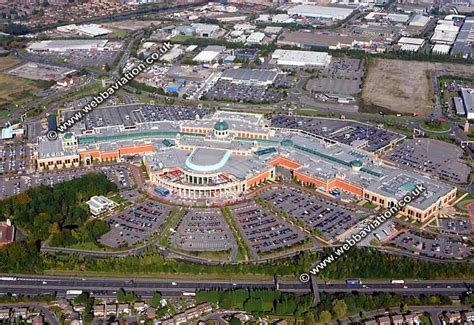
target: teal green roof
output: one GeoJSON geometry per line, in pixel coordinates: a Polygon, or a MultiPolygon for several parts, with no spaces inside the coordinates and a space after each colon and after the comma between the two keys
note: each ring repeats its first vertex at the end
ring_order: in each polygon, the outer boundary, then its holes
{"type": "Polygon", "coordinates": [[[67,139],[71,139],[73,135],[73,133],[71,132],[67,132],[66,134],[65,132],[64,138],[67,139]]]}
{"type": "Polygon", "coordinates": [[[281,145],[287,147],[293,146],[293,141],[289,139],[284,139],[286,140],[281,141],[281,145]]]}
{"type": "Polygon", "coordinates": [[[170,147],[174,146],[174,143],[167,139],[164,139],[162,142],[165,146],[170,147]]]}
{"type": "Polygon", "coordinates": [[[413,191],[416,187],[416,185],[415,184],[411,182],[408,182],[404,184],[401,187],[401,189],[407,192],[409,192],[413,191]]]}
{"type": "Polygon", "coordinates": [[[359,160],[353,160],[352,162],[351,160],[351,165],[355,167],[362,167],[362,162],[359,160]]]}
{"type": "Polygon", "coordinates": [[[93,143],[98,143],[112,141],[131,140],[135,139],[152,138],[175,138],[178,134],[178,133],[182,136],[204,137],[206,134],[198,134],[182,132],[170,131],[148,130],[143,131],[126,133],[106,135],[88,135],[80,136],[77,142],[81,145],[85,145],[93,143]]]}
{"type": "Polygon", "coordinates": [[[214,129],[218,131],[224,131],[229,129],[229,127],[228,123],[224,121],[222,119],[214,125],[214,129]]]}

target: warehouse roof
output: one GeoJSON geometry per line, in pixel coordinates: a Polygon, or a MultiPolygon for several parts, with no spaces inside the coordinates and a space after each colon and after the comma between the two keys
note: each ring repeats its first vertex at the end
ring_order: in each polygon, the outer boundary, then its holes
{"type": "Polygon", "coordinates": [[[277,60],[277,64],[286,65],[292,65],[299,66],[310,65],[325,66],[331,62],[331,56],[326,52],[301,51],[295,50],[285,50],[277,49],[272,53],[272,58],[277,60]]]}
{"type": "Polygon", "coordinates": [[[108,40],[45,40],[43,41],[31,43],[28,47],[29,50],[36,50],[40,51],[42,50],[46,51],[47,50],[61,49],[68,50],[66,49],[77,50],[87,50],[93,47],[97,47],[98,48],[103,47],[107,44],[108,40]]]}
{"type": "Polygon", "coordinates": [[[332,7],[320,6],[311,5],[307,5],[301,4],[303,5],[298,5],[288,10],[288,14],[293,15],[298,15],[317,18],[322,18],[335,19],[342,20],[348,17],[354,10],[350,8],[332,7]]]}
{"type": "Polygon", "coordinates": [[[435,46],[434,44],[432,51],[437,54],[448,54],[450,50],[451,46],[449,45],[440,44],[436,44],[435,46]]]}
{"type": "Polygon", "coordinates": [[[193,61],[204,62],[210,62],[214,60],[218,55],[224,51],[225,51],[225,47],[221,46],[208,46],[196,56],[193,59],[193,61]]]}
{"type": "Polygon", "coordinates": [[[419,15],[415,15],[412,19],[409,24],[411,26],[416,26],[423,27],[429,22],[431,18],[428,16],[419,15]]]}
{"type": "Polygon", "coordinates": [[[415,38],[405,37],[401,37],[398,42],[398,44],[408,44],[421,46],[426,41],[422,38],[415,38]]]}
{"type": "Polygon", "coordinates": [[[463,99],[464,105],[467,112],[467,113],[471,113],[474,112],[474,89],[466,88],[462,88],[461,90],[461,94],[463,99]]]}
{"type": "Polygon", "coordinates": [[[271,82],[275,79],[278,74],[277,71],[271,70],[266,70],[248,69],[242,68],[244,69],[233,69],[225,70],[221,76],[222,79],[234,80],[249,81],[267,82],[271,82]]]}

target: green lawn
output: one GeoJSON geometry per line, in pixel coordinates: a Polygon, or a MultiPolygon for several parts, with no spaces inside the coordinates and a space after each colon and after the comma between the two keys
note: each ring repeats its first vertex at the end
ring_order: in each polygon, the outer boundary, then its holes
{"type": "Polygon", "coordinates": [[[450,130],[449,124],[445,122],[427,121],[426,121],[421,124],[421,126],[422,128],[429,131],[440,132],[446,132],[450,130]]]}
{"type": "Polygon", "coordinates": [[[375,209],[377,206],[371,202],[367,202],[362,206],[365,208],[371,209],[375,209]]]}
{"type": "Polygon", "coordinates": [[[109,34],[110,39],[111,38],[121,38],[119,39],[125,38],[128,34],[129,32],[126,30],[120,29],[118,29],[109,34]]]}

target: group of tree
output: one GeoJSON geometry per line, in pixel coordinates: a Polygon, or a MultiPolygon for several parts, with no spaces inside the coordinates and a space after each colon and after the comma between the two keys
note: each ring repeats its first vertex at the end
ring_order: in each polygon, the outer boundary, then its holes
{"type": "Polygon", "coordinates": [[[104,174],[92,173],[67,182],[57,184],[53,187],[43,186],[35,187],[17,195],[0,201],[0,217],[3,221],[9,217],[33,244],[22,244],[12,245],[0,250],[0,258],[4,255],[13,255],[8,251],[22,249],[23,254],[12,254],[18,256],[23,256],[33,252],[34,242],[50,239],[53,245],[70,245],[80,242],[93,242],[108,230],[108,225],[102,220],[93,220],[88,222],[89,210],[85,202],[93,195],[105,195],[118,190],[116,184],[107,179],[104,174]]]}
{"type": "Polygon", "coordinates": [[[0,273],[16,273],[20,272],[35,273],[39,273],[44,270],[45,264],[39,252],[39,243],[34,241],[29,241],[25,242],[14,242],[1,248],[0,251],[0,273]]]}
{"type": "MultiPolygon", "coordinates": [[[[321,276],[328,279],[344,279],[356,277],[358,278],[413,279],[441,279],[464,278],[472,278],[474,275],[474,265],[467,263],[437,263],[404,256],[392,255],[381,252],[375,248],[354,248],[346,254],[345,254],[329,265],[322,271],[321,276]]],[[[329,255],[332,251],[326,251],[329,255]]]]}
{"type": "Polygon", "coordinates": [[[94,316],[93,315],[93,308],[95,299],[87,292],[82,292],[81,294],[74,298],[74,304],[84,307],[83,311],[82,312],[82,316],[84,323],[88,324],[89,323],[93,320],[94,316]]]}
{"type": "Polygon", "coordinates": [[[277,290],[259,290],[238,289],[234,290],[209,290],[196,292],[196,303],[208,302],[223,309],[235,309],[253,313],[270,313],[280,315],[300,316],[308,311],[312,305],[312,295],[299,296],[287,293],[283,293],[277,290]]]}
{"type": "MultiPolygon", "coordinates": [[[[293,257],[276,260],[269,264],[242,263],[237,265],[205,265],[172,259],[163,257],[158,249],[149,248],[140,256],[133,256],[110,258],[93,258],[84,256],[80,257],[65,255],[46,255],[47,262],[53,269],[62,270],[78,270],[83,267],[92,272],[113,272],[119,274],[128,274],[132,272],[141,274],[176,273],[200,275],[201,274],[231,274],[280,275],[291,275],[295,276],[308,271],[315,262],[324,258],[323,253],[315,252],[305,252],[293,257]]],[[[352,250],[329,265],[321,272],[320,277],[327,279],[368,278],[421,279],[429,279],[472,278],[474,274],[474,265],[459,263],[435,263],[407,257],[384,254],[373,248],[353,248],[352,250]]],[[[329,254],[331,250],[324,253],[329,254]]]]}
{"type": "Polygon", "coordinates": [[[134,292],[127,292],[123,289],[119,289],[117,292],[116,297],[117,295],[117,301],[120,303],[132,303],[140,299],[134,292]]]}
{"type": "Polygon", "coordinates": [[[305,316],[309,319],[314,319],[316,322],[325,324],[331,321],[358,314],[362,316],[368,311],[385,308],[400,307],[400,311],[404,313],[409,312],[409,306],[426,305],[450,305],[452,302],[449,297],[436,295],[428,296],[403,296],[398,294],[388,293],[377,293],[373,294],[357,293],[343,293],[339,294],[322,294],[320,303],[305,316]]]}

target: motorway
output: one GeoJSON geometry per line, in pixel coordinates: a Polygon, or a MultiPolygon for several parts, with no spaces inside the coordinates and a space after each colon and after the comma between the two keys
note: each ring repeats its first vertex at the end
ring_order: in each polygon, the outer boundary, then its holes
{"type": "MultiPolygon", "coordinates": [[[[66,296],[66,292],[73,289],[90,292],[97,296],[115,296],[120,287],[127,291],[132,291],[142,296],[152,296],[154,292],[159,291],[166,297],[178,296],[185,292],[193,292],[206,289],[235,289],[239,288],[256,289],[277,289],[283,292],[291,292],[301,294],[312,292],[310,284],[297,282],[280,281],[276,283],[272,281],[241,281],[201,280],[145,279],[109,278],[87,278],[40,276],[19,276],[14,280],[8,280],[4,277],[0,277],[0,294],[56,294],[60,296],[66,296]]],[[[367,281],[360,285],[348,285],[340,281],[335,281],[330,283],[318,280],[318,291],[330,293],[355,291],[368,293],[377,292],[391,292],[405,295],[438,294],[453,296],[459,296],[474,288],[474,280],[426,281],[408,281],[404,284],[393,284],[388,281],[367,281]]]]}

